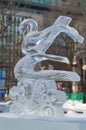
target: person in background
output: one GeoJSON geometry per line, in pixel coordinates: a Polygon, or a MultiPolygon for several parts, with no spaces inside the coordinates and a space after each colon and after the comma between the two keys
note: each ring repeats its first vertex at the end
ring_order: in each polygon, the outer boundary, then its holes
{"type": "Polygon", "coordinates": [[[57,90],[59,90],[63,91],[62,82],[58,82],[56,81],[57,90]]]}

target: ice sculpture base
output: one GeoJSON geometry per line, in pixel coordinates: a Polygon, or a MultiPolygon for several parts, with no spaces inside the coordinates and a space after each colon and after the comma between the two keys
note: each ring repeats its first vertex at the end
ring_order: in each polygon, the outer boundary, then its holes
{"type": "Polygon", "coordinates": [[[77,119],[76,117],[76,119],[72,118],[73,119],[69,118],[71,119],[66,118],[56,119],[58,120],[43,119],[30,119],[14,118],[10,118],[0,117],[0,128],[3,130],[29,130],[27,129],[32,130],[58,130],[56,129],[65,130],[84,130],[85,127],[86,129],[86,120],[82,119],[84,120],[77,119]]]}

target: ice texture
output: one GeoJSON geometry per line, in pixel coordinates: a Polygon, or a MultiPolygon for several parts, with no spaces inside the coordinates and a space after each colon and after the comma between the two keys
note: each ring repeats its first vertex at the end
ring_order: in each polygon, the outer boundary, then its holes
{"type": "Polygon", "coordinates": [[[76,73],[71,71],[59,70],[44,70],[43,68],[38,71],[35,71],[35,68],[36,64],[45,60],[49,60],[57,62],[61,62],[64,63],[69,64],[69,61],[67,57],[59,56],[51,54],[46,54],[47,49],[49,48],[55,39],[61,32],[65,33],[76,42],[81,43],[83,43],[84,38],[72,27],[69,26],[70,22],[71,22],[72,18],[65,16],[59,16],[53,24],[47,28],[41,31],[38,31],[38,25],[36,21],[32,19],[26,19],[20,23],[19,30],[20,33],[23,34],[24,40],[23,38],[22,47],[22,52],[25,56],[18,61],[14,68],[14,73],[15,77],[18,81],[16,86],[13,86],[10,90],[9,95],[10,93],[10,97],[13,101],[12,105],[10,107],[10,112],[20,115],[24,115],[33,116],[35,115],[41,117],[39,116],[46,117],[44,116],[53,117],[61,117],[64,115],[64,111],[62,107],[62,106],[66,100],[66,96],[65,92],[57,90],[56,89],[56,85],[55,81],[80,81],[80,76],[76,73]]]}

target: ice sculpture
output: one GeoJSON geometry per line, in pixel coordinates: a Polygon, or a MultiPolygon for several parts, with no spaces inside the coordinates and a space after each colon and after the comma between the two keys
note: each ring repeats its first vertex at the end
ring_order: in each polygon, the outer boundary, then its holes
{"type": "Polygon", "coordinates": [[[64,114],[62,107],[63,104],[66,100],[66,95],[64,92],[56,90],[56,87],[55,80],[60,81],[79,81],[80,79],[79,75],[77,73],[69,71],[59,70],[46,70],[40,69],[40,71],[35,71],[35,68],[36,64],[44,60],[50,60],[58,62],[63,62],[69,64],[69,60],[65,57],[48,54],[46,54],[46,51],[50,46],[53,42],[56,37],[62,32],[66,33],[66,34],[76,42],[82,43],[84,39],[75,29],[69,26],[69,22],[70,23],[72,19],[69,17],[63,16],[59,16],[54,23],[54,24],[47,28],[41,31],[38,31],[38,25],[36,21],[32,19],[26,19],[22,22],[20,24],[19,28],[19,32],[23,34],[24,35],[24,39],[22,43],[22,52],[25,56],[18,61],[14,68],[14,74],[18,81],[17,86],[13,86],[10,90],[10,98],[14,100],[11,106],[10,107],[10,111],[19,115],[38,116],[40,116],[45,117],[43,116],[56,117],[63,116],[64,114]]]}

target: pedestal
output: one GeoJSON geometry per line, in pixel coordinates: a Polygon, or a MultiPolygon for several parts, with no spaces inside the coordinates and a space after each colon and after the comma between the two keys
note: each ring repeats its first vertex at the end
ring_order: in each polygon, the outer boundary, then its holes
{"type": "Polygon", "coordinates": [[[3,130],[85,130],[86,126],[86,120],[80,120],[82,121],[75,119],[77,120],[69,120],[71,119],[63,120],[65,119],[59,120],[60,119],[56,120],[50,120],[34,119],[18,119],[20,118],[16,119],[6,118],[0,117],[0,129],[3,130]]]}

